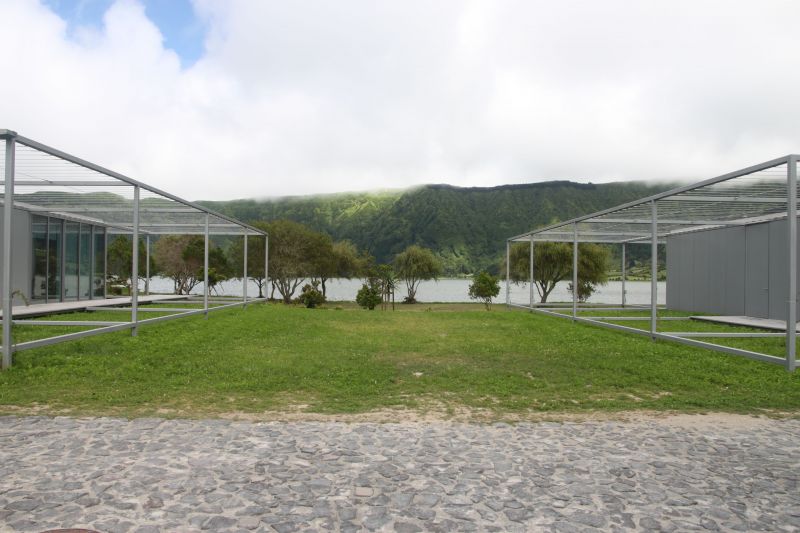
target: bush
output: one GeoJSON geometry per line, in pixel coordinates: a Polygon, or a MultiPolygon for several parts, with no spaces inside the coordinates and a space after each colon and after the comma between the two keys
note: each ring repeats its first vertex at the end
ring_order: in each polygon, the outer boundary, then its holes
{"type": "Polygon", "coordinates": [[[312,282],[311,284],[307,284],[303,286],[301,293],[297,301],[303,304],[308,308],[314,308],[321,304],[325,303],[326,298],[318,288],[319,284],[318,282],[312,282]]]}
{"type": "Polygon", "coordinates": [[[382,294],[378,287],[372,284],[363,284],[361,289],[357,292],[356,301],[361,307],[371,310],[374,310],[377,305],[381,304],[382,300],[382,294]]]}
{"type": "Polygon", "coordinates": [[[486,272],[485,270],[473,276],[473,283],[470,285],[468,293],[471,299],[481,300],[489,311],[492,298],[497,296],[500,290],[499,279],[486,272]]]}

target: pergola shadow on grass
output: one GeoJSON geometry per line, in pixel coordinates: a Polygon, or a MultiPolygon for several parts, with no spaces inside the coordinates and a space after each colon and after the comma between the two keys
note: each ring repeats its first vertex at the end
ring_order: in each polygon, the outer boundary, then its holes
{"type": "Polygon", "coordinates": [[[530,294],[528,303],[511,302],[509,282],[506,286],[506,305],[602,327],[717,351],[783,366],[791,373],[796,367],[797,287],[798,283],[797,202],[798,193],[797,176],[798,155],[790,155],[615,207],[537,229],[509,238],[506,242],[506,279],[510,279],[510,252],[512,243],[530,243],[530,294]],[[657,301],[658,244],[666,243],[667,237],[712,229],[741,226],[781,219],[786,220],[788,293],[786,299],[786,333],[726,329],[690,331],[685,328],[664,330],[659,328],[659,321],[690,321],[689,315],[660,316],[657,301]],[[573,245],[572,287],[578,287],[578,243],[616,244],[621,246],[622,264],[622,294],[619,308],[604,306],[602,313],[596,313],[598,306],[579,305],[577,290],[573,291],[572,305],[536,303],[534,291],[535,242],[567,242],[573,245]],[[650,245],[651,262],[651,291],[646,328],[633,327],[632,323],[641,321],[641,306],[629,306],[625,298],[625,258],[627,246],[638,244],[650,245]],[[765,338],[784,338],[784,352],[781,356],[719,343],[716,339],[765,338]],[[603,316],[612,311],[634,311],[628,316],[603,316]]]}
{"type": "MultiPolygon", "coordinates": [[[[248,298],[247,287],[248,237],[265,238],[265,272],[268,271],[268,236],[264,231],[113,171],[7,130],[0,130],[0,138],[5,144],[4,156],[0,158],[0,172],[3,176],[2,200],[2,284],[2,369],[10,368],[14,353],[90,336],[127,330],[135,337],[140,326],[201,314],[207,317],[210,311],[245,305],[265,298],[248,298]],[[131,287],[130,302],[113,308],[97,305],[98,301],[106,304],[107,261],[104,254],[102,267],[91,266],[100,281],[99,295],[93,290],[85,308],[92,316],[83,313],[69,320],[16,319],[12,302],[17,291],[11,282],[14,271],[12,241],[31,237],[19,236],[19,232],[30,232],[31,228],[15,222],[15,212],[33,214],[46,220],[46,240],[50,246],[50,220],[58,220],[61,239],[68,223],[83,235],[84,228],[93,236],[96,228],[102,228],[100,244],[93,237],[86,241],[93,254],[96,247],[107,253],[109,235],[129,235],[131,239],[131,287]],[[149,294],[151,236],[196,235],[204,237],[203,294],[201,307],[188,305],[153,308],[140,306],[138,280],[144,273],[145,293],[149,294]],[[211,299],[209,293],[209,240],[212,235],[242,236],[244,242],[243,295],[241,299],[211,299]],[[68,326],[79,330],[53,335],[39,335],[34,339],[16,343],[11,325],[23,327],[61,328],[68,326]],[[146,273],[139,272],[139,247],[144,239],[146,273]],[[140,318],[140,313],[158,313],[144,319],[140,318]],[[97,313],[103,313],[104,320],[98,319],[97,313]]],[[[64,247],[60,243],[53,262],[59,266],[60,300],[64,300],[64,247]]],[[[42,314],[61,311],[59,305],[41,304],[42,314]]],[[[52,273],[48,271],[46,283],[49,298],[52,273]]],[[[80,258],[83,243],[82,238],[76,250],[80,258]]],[[[81,263],[75,276],[79,284],[81,263]]],[[[196,302],[197,298],[186,298],[187,303],[196,302]]]]}

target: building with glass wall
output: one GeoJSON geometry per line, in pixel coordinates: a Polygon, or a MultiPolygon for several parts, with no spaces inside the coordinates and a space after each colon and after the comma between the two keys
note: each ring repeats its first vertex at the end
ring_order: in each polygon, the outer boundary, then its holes
{"type": "Polygon", "coordinates": [[[27,303],[47,303],[105,298],[107,228],[93,221],[46,216],[15,207],[13,212],[12,257],[12,287],[15,305],[23,305],[27,303]]]}

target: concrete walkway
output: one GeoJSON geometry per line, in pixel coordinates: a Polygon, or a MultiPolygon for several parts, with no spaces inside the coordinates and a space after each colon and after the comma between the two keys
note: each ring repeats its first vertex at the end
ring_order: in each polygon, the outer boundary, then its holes
{"type": "MultiPolygon", "coordinates": [[[[91,307],[105,307],[130,306],[132,301],[131,297],[115,297],[106,299],[86,300],[61,302],[13,306],[11,315],[15,318],[24,318],[54,314],[81,311],[91,307]]],[[[190,296],[184,295],[138,295],[138,303],[141,304],[160,302],[181,301],[190,298],[190,296]]],[[[0,310],[0,318],[2,318],[2,310],[0,310]]]]}
{"type": "Polygon", "coordinates": [[[676,530],[797,531],[800,527],[800,421],[737,419],[713,424],[708,417],[685,417],[678,422],[662,421],[472,425],[435,422],[394,424],[311,422],[276,423],[7,417],[0,419],[0,531],[40,531],[52,528],[92,528],[103,532],[208,531],[573,531],[676,530]]]}

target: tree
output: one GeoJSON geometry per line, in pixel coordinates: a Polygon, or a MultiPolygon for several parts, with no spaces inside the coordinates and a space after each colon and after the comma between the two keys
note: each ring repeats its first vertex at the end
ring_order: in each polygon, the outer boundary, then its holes
{"type": "MultiPolygon", "coordinates": [[[[124,284],[129,290],[132,285],[131,281],[132,271],[132,256],[133,254],[131,238],[125,235],[118,235],[108,244],[107,257],[107,263],[108,275],[116,280],[115,282],[124,284]]],[[[147,260],[146,245],[143,239],[139,239],[138,259],[138,276],[140,280],[146,278],[147,270],[147,260]]],[[[150,274],[154,275],[157,271],[156,263],[154,258],[151,254],[150,261],[150,274]]]]}
{"type": "Polygon", "coordinates": [[[420,283],[424,280],[436,279],[442,273],[442,267],[441,263],[431,250],[415,245],[407,247],[403,252],[396,255],[394,261],[394,266],[397,273],[397,277],[405,282],[408,294],[404,301],[407,303],[416,303],[416,293],[420,283]]]}
{"type": "MultiPolygon", "coordinates": [[[[555,242],[536,242],[534,248],[534,283],[541,302],[545,303],[558,282],[572,278],[573,251],[571,243],[555,242]]],[[[607,277],[606,273],[608,256],[607,248],[591,243],[579,243],[578,248],[579,263],[578,276],[580,297],[582,283],[584,289],[589,289],[588,293],[584,292],[587,299],[598,285],[605,284],[607,277]]],[[[511,282],[517,283],[528,282],[530,278],[530,249],[528,243],[517,243],[512,245],[510,253],[510,272],[511,282]]],[[[502,271],[505,272],[505,264],[502,271]]]]}
{"type": "Polygon", "coordinates": [[[473,283],[470,285],[468,293],[471,299],[481,300],[484,304],[487,310],[490,310],[491,302],[492,298],[498,296],[500,289],[499,280],[484,270],[473,277],[473,283]]]}
{"type": "MultiPolygon", "coordinates": [[[[267,280],[265,276],[265,253],[264,249],[265,239],[263,236],[248,236],[248,243],[247,274],[249,279],[254,281],[258,288],[258,298],[263,298],[266,290],[267,280]]],[[[239,277],[232,272],[243,274],[244,254],[244,238],[235,238],[228,249],[228,254],[231,273],[231,277],[239,277]]],[[[262,222],[253,223],[254,226],[266,231],[266,224],[262,222]]]]}
{"type": "Polygon", "coordinates": [[[367,269],[365,282],[356,297],[356,301],[362,306],[371,310],[380,303],[382,310],[386,310],[390,302],[394,311],[394,297],[396,285],[396,275],[390,265],[373,265],[367,269]]]}
{"type": "Polygon", "coordinates": [[[304,225],[288,220],[277,220],[265,225],[260,225],[261,229],[266,229],[270,236],[269,241],[269,276],[273,285],[273,290],[277,289],[285,303],[290,304],[297,288],[304,282],[305,278],[312,275],[314,268],[314,244],[319,242],[315,237],[315,233],[304,225]]]}
{"type": "MultiPolygon", "coordinates": [[[[189,294],[204,278],[204,268],[205,242],[204,237],[196,235],[167,235],[162,237],[155,243],[154,256],[161,272],[165,276],[173,280],[175,294],[189,294]]],[[[230,269],[226,256],[221,248],[210,243],[209,250],[209,291],[220,282],[230,277],[230,269]]]]}

